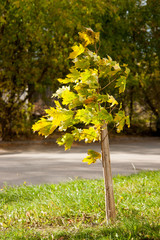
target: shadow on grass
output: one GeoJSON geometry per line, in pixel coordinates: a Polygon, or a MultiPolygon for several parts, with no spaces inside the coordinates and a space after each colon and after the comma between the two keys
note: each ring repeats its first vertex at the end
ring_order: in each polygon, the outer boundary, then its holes
{"type": "Polygon", "coordinates": [[[50,228],[50,230],[41,229],[37,230],[14,229],[11,231],[7,231],[3,233],[5,234],[0,233],[0,239],[3,240],[15,240],[53,240],[51,239],[58,240],[105,240],[110,239],[117,240],[126,240],[124,239],[131,240],[131,239],[138,240],[159,240],[160,238],[160,226],[154,224],[150,225],[149,223],[142,224],[144,223],[139,223],[132,224],[134,223],[122,223],[118,224],[121,226],[110,226],[106,227],[102,226],[96,226],[96,227],[73,230],[66,229],[54,232],[54,228],[50,228]]]}

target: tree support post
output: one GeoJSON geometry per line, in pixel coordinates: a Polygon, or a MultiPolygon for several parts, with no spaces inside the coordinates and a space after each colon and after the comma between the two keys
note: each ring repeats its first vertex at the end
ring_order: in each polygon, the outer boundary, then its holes
{"type": "Polygon", "coordinates": [[[107,225],[111,219],[112,222],[113,221],[114,221],[116,216],[115,209],[115,205],[113,187],[112,174],[111,169],[110,156],[109,141],[107,124],[105,123],[102,128],[101,133],[101,144],[102,158],[103,172],[104,176],[105,192],[105,199],[106,215],[107,225]]]}

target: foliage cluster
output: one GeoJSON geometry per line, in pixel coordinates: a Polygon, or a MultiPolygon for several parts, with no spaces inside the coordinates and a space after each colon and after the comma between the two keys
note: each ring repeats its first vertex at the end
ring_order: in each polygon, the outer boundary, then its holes
{"type": "MultiPolygon", "coordinates": [[[[125,112],[121,108],[121,104],[110,94],[110,87],[118,89],[117,99],[120,94],[124,92],[126,84],[126,79],[129,73],[129,70],[126,65],[120,66],[117,62],[112,60],[109,56],[106,58],[102,58],[98,55],[99,33],[95,33],[92,29],[86,29],[86,31],[79,33],[80,37],[82,40],[82,44],[76,45],[72,47],[73,51],[69,54],[69,59],[72,59],[73,65],[70,69],[70,73],[63,79],[61,78],[57,80],[62,84],[67,84],[69,85],[64,85],[57,90],[53,97],[59,100],[54,100],[55,106],[45,110],[47,115],[41,118],[38,122],[33,125],[33,130],[45,136],[47,136],[57,129],[61,132],[66,132],[69,128],[71,132],[64,133],[62,137],[57,140],[58,145],[65,145],[65,150],[70,149],[72,145],[73,141],[77,141],[85,140],[86,143],[90,143],[96,141],[101,141],[101,132],[104,127],[104,123],[107,124],[114,121],[118,133],[122,130],[125,123],[129,126],[129,118],[125,116],[125,112]],[[94,45],[96,52],[89,50],[88,45],[94,45]],[[86,127],[82,128],[77,127],[80,123],[85,124],[86,127]],[[118,112],[116,108],[120,109],[118,112]]],[[[89,164],[96,162],[96,160],[101,158],[101,154],[89,149],[87,158],[83,160],[89,164]]]]}
{"type": "Polygon", "coordinates": [[[105,214],[104,207],[104,189],[102,180],[77,180],[56,185],[50,185],[28,186],[25,184],[18,187],[11,187],[5,186],[0,191],[0,202],[1,208],[0,213],[0,238],[5,240],[14,239],[28,239],[33,240],[48,239],[102,239],[134,239],[159,240],[160,229],[159,208],[160,195],[159,197],[160,187],[159,183],[160,177],[160,171],[155,172],[143,172],[137,175],[127,176],[118,176],[114,178],[115,196],[117,215],[117,220],[114,225],[106,227],[104,223],[105,214]]]}
{"type": "MultiPolygon", "coordinates": [[[[122,0],[115,4],[115,10],[112,17],[108,17],[106,13],[102,26],[103,29],[102,34],[102,43],[108,54],[121,63],[127,63],[131,71],[127,84],[127,90],[122,99],[124,105],[130,116],[131,125],[146,118],[149,123],[150,129],[152,129],[152,123],[155,121],[159,122],[160,114],[160,69],[160,37],[160,4],[159,0],[154,1],[150,0],[144,1],[138,0],[124,1],[122,0]]],[[[102,48],[101,55],[104,52],[102,48]]],[[[157,132],[159,128],[157,124],[157,132]]],[[[145,120],[143,125],[146,125],[145,120]]]]}

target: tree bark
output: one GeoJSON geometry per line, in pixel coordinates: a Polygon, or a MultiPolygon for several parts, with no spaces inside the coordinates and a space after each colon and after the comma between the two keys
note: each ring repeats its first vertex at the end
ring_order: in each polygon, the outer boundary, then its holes
{"type": "Polygon", "coordinates": [[[132,125],[133,109],[133,99],[134,87],[132,86],[130,90],[130,114],[129,112],[130,124],[132,125]]]}
{"type": "Polygon", "coordinates": [[[104,176],[105,192],[105,199],[106,215],[107,225],[111,219],[112,222],[113,221],[114,221],[116,216],[115,209],[115,203],[114,198],[113,185],[111,169],[110,157],[109,142],[108,131],[107,124],[105,123],[102,128],[101,133],[101,144],[102,158],[103,172],[104,176]]]}

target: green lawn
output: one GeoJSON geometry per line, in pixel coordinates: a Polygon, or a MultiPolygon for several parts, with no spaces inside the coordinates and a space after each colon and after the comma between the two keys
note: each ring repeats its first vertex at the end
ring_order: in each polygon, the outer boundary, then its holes
{"type": "Polygon", "coordinates": [[[126,240],[133,239],[141,239],[145,240],[149,239],[160,240],[160,171],[154,172],[143,172],[137,175],[127,176],[118,176],[114,178],[114,187],[117,217],[115,224],[107,226],[105,224],[105,210],[103,180],[77,180],[66,183],[51,185],[28,186],[25,184],[19,187],[11,187],[5,186],[0,191],[0,240],[8,239],[17,240],[27,239],[31,240],[50,239],[57,239],[61,240],[70,239],[84,240],[91,239],[101,240],[106,239],[126,240]]]}

